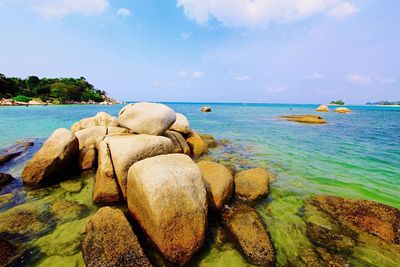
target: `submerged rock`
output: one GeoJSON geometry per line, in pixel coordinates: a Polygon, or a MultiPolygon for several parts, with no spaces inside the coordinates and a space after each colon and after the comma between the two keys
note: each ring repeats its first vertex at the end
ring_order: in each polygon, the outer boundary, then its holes
{"type": "Polygon", "coordinates": [[[4,173],[0,173],[0,189],[3,185],[4,186],[8,184],[14,180],[14,177],[13,179],[12,175],[4,173]]]}
{"type": "Polygon", "coordinates": [[[42,147],[26,165],[23,171],[22,176],[24,184],[31,185],[36,185],[48,182],[52,179],[56,178],[65,173],[71,171],[77,164],[77,159],[79,148],[79,142],[75,135],[70,131],[61,127],[55,131],[43,145],[42,147]]]}
{"type": "Polygon", "coordinates": [[[62,221],[69,221],[74,220],[80,217],[86,209],[87,208],[83,205],[75,201],[63,200],[58,200],[53,205],[52,204],[51,211],[57,219],[57,220],[62,221]]]}
{"type": "Polygon", "coordinates": [[[227,201],[231,198],[234,188],[233,177],[230,171],[225,167],[221,164],[215,162],[207,161],[201,161],[197,163],[200,168],[203,177],[205,181],[206,189],[207,190],[209,207],[218,210],[220,210],[227,201]]]}
{"type": "Polygon", "coordinates": [[[82,252],[85,263],[87,267],[110,266],[136,266],[138,267],[151,266],[151,264],[145,255],[139,243],[137,238],[122,211],[108,207],[105,207],[98,210],[96,214],[92,217],[86,227],[86,234],[82,243],[82,252]]]}
{"type": "Polygon", "coordinates": [[[326,105],[322,105],[318,107],[317,106],[316,111],[321,112],[329,112],[329,107],[326,105]]]}
{"type": "Polygon", "coordinates": [[[180,113],[176,113],[176,120],[172,126],[170,127],[170,131],[171,130],[182,133],[183,134],[189,134],[191,131],[190,125],[188,120],[184,115],[180,113]]]}
{"type": "Polygon", "coordinates": [[[197,156],[201,156],[208,153],[208,148],[206,144],[200,136],[195,133],[193,133],[193,135],[186,140],[191,150],[192,155],[197,156]]]}
{"type": "Polygon", "coordinates": [[[245,170],[240,172],[236,174],[234,179],[235,183],[235,196],[236,198],[246,202],[253,203],[259,199],[264,197],[268,195],[269,191],[269,182],[271,175],[265,169],[261,168],[252,168],[254,169],[245,170]]]}
{"type": "Polygon", "coordinates": [[[203,107],[199,110],[202,112],[211,112],[212,110],[212,108],[210,107],[203,107]]]}
{"type": "Polygon", "coordinates": [[[339,113],[349,113],[353,112],[349,109],[344,107],[339,107],[335,109],[334,112],[339,113]]]}
{"type": "Polygon", "coordinates": [[[129,210],[148,236],[154,243],[166,259],[178,265],[182,265],[188,262],[194,254],[202,246],[205,236],[207,212],[207,203],[206,192],[199,167],[187,155],[179,154],[171,154],[153,157],[135,163],[129,170],[128,187],[128,206],[129,210]]]}
{"type": "Polygon", "coordinates": [[[60,187],[66,191],[73,193],[77,193],[80,192],[83,186],[83,182],[80,180],[68,180],[60,183],[60,187]]]}
{"type": "Polygon", "coordinates": [[[273,266],[276,260],[275,255],[275,250],[269,234],[264,223],[255,210],[249,206],[242,203],[238,202],[224,209],[222,216],[223,224],[232,236],[241,251],[249,262],[253,264],[260,265],[273,266]]]}
{"type": "Polygon", "coordinates": [[[216,141],[212,135],[208,134],[199,134],[199,135],[206,144],[208,148],[214,148],[218,146],[217,142],[216,141]]]}
{"type": "Polygon", "coordinates": [[[0,150],[0,165],[9,161],[16,157],[20,156],[23,153],[31,146],[33,146],[34,143],[31,141],[21,141],[23,142],[18,142],[15,144],[0,150]]]}
{"type": "Polygon", "coordinates": [[[172,126],[176,119],[176,115],[174,111],[167,106],[162,104],[156,103],[148,103],[142,102],[140,103],[130,104],[121,109],[119,113],[118,120],[121,125],[131,130],[135,133],[142,134],[157,135],[161,135],[172,126]]]}
{"type": "Polygon", "coordinates": [[[311,124],[323,124],[327,123],[323,118],[317,115],[307,114],[303,115],[295,115],[281,116],[281,118],[286,119],[284,120],[290,121],[302,123],[311,124]]]}

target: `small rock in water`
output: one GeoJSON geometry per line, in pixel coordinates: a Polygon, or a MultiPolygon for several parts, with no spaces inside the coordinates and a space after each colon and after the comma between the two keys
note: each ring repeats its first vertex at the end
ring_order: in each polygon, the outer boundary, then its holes
{"type": "Polygon", "coordinates": [[[235,183],[235,197],[240,200],[247,202],[254,205],[254,202],[268,195],[269,191],[269,181],[272,175],[262,168],[255,168],[253,169],[245,170],[240,172],[236,174],[234,179],[235,183]]]}
{"type": "Polygon", "coordinates": [[[202,107],[201,110],[201,112],[211,112],[212,110],[212,108],[210,107],[202,107]]]}
{"type": "Polygon", "coordinates": [[[316,111],[321,112],[329,112],[329,107],[326,105],[323,105],[319,106],[317,109],[316,107],[316,111]]]}
{"type": "Polygon", "coordinates": [[[302,123],[311,124],[326,124],[327,122],[321,117],[317,115],[307,114],[303,115],[295,115],[281,116],[281,118],[286,119],[284,120],[290,121],[302,123]]]}
{"type": "Polygon", "coordinates": [[[3,185],[4,186],[8,184],[15,179],[12,176],[12,175],[4,173],[0,173],[0,189],[3,185]]]}
{"type": "Polygon", "coordinates": [[[353,112],[349,109],[344,107],[339,107],[335,109],[334,112],[339,113],[349,113],[353,112]]]}
{"type": "Polygon", "coordinates": [[[60,187],[66,191],[73,193],[77,193],[80,192],[83,186],[83,181],[79,180],[67,180],[60,183],[60,187]]]}
{"type": "Polygon", "coordinates": [[[85,206],[75,201],[63,200],[58,200],[52,205],[51,210],[51,211],[58,220],[63,221],[70,221],[80,217],[82,213],[86,210],[85,206]]]}

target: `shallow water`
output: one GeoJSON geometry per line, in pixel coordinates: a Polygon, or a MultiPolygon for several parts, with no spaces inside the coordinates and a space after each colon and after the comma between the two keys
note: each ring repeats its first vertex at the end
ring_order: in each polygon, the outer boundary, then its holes
{"type": "MultiPolygon", "coordinates": [[[[392,107],[350,106],[353,114],[318,113],[328,121],[328,125],[308,125],[282,121],[276,117],[282,115],[314,113],[315,105],[219,104],[211,104],[214,110],[210,113],[202,113],[198,111],[203,104],[169,103],[176,111],[184,113],[189,119],[193,128],[201,132],[213,134],[217,138],[230,140],[228,145],[210,151],[208,158],[232,162],[239,169],[258,166],[267,168],[276,175],[276,179],[271,185],[271,192],[268,198],[256,207],[267,224],[278,253],[278,265],[285,265],[288,259],[293,262],[302,249],[313,246],[304,235],[305,223],[299,211],[303,205],[305,199],[316,194],[328,194],[346,197],[368,199],[400,208],[400,108],[392,107]]],[[[42,224],[47,226],[39,233],[27,235],[31,238],[24,241],[30,249],[21,262],[21,265],[48,266],[79,266],[83,265],[79,247],[82,232],[87,221],[97,208],[91,204],[91,195],[93,174],[89,173],[76,178],[76,182],[81,184],[82,189],[78,192],[68,192],[58,184],[42,190],[32,190],[23,188],[19,179],[24,164],[40,146],[42,141],[55,129],[61,127],[68,127],[81,118],[92,116],[101,110],[116,115],[122,106],[59,106],[37,107],[0,107],[0,147],[9,145],[18,140],[30,138],[35,138],[36,145],[26,154],[1,167],[0,172],[8,172],[18,179],[12,184],[0,190],[0,216],[20,205],[27,209],[34,208],[42,224]],[[55,219],[49,210],[54,202],[62,199],[73,200],[85,206],[85,210],[74,218],[66,221],[55,219]]],[[[222,243],[218,241],[217,227],[211,223],[211,229],[204,249],[196,256],[191,265],[196,266],[249,266],[230,242],[222,243]]],[[[375,257],[377,262],[386,256],[378,253],[375,257]]],[[[362,255],[366,251],[359,250],[357,255],[362,255]]],[[[16,240],[22,236],[13,236],[16,240]]],[[[369,264],[374,265],[372,258],[369,264]]]]}

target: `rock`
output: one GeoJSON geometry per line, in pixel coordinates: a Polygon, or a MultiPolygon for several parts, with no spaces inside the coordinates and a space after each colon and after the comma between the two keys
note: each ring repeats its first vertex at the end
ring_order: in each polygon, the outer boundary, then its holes
{"type": "Polygon", "coordinates": [[[42,147],[26,165],[23,171],[22,176],[24,184],[31,185],[36,185],[48,182],[53,178],[53,179],[69,171],[74,168],[77,162],[77,158],[79,149],[79,144],[78,140],[72,132],[64,128],[60,128],[55,131],[43,145],[42,147]]]}
{"type": "Polygon", "coordinates": [[[19,256],[19,254],[17,246],[14,245],[6,240],[0,238],[0,265],[3,266],[9,266],[15,258],[19,256]]]}
{"type": "Polygon", "coordinates": [[[300,250],[297,257],[295,265],[288,265],[291,266],[310,266],[333,267],[346,267],[350,266],[345,260],[344,258],[338,255],[332,254],[326,250],[322,248],[315,248],[317,249],[309,248],[305,248],[300,250]]]}
{"type": "Polygon", "coordinates": [[[187,134],[191,133],[191,130],[190,125],[188,120],[184,115],[180,113],[176,113],[176,120],[172,126],[170,127],[170,131],[171,130],[182,133],[183,134],[187,134]]]}
{"type": "Polygon", "coordinates": [[[195,133],[193,135],[186,140],[191,150],[192,155],[197,156],[201,156],[208,153],[208,148],[207,146],[201,137],[195,133]]]}
{"type": "Polygon", "coordinates": [[[166,259],[176,264],[181,265],[187,263],[194,254],[202,245],[205,237],[207,213],[207,203],[206,192],[199,167],[193,162],[189,156],[182,154],[169,154],[145,159],[134,164],[129,170],[128,187],[128,208],[133,216],[166,259]]]}
{"type": "Polygon", "coordinates": [[[182,135],[182,134],[179,133],[174,131],[171,131],[175,136],[182,150],[182,154],[183,153],[190,156],[191,152],[190,148],[188,144],[182,135]]]}
{"type": "Polygon", "coordinates": [[[93,203],[110,203],[119,202],[121,199],[121,194],[120,189],[118,185],[114,170],[108,145],[104,140],[99,146],[98,167],[95,180],[93,192],[93,203]]]}
{"type": "Polygon", "coordinates": [[[140,103],[130,104],[121,109],[119,113],[118,121],[122,126],[127,128],[131,130],[135,133],[142,134],[157,135],[161,135],[168,129],[172,126],[176,119],[176,115],[174,111],[165,105],[156,103],[148,103],[142,102],[140,103]]]}
{"type": "Polygon", "coordinates": [[[276,260],[275,257],[275,250],[269,234],[263,222],[256,211],[248,205],[238,202],[224,209],[222,216],[222,220],[224,225],[235,241],[243,254],[250,263],[258,265],[274,266],[276,260]]]}
{"type": "Polygon", "coordinates": [[[165,137],[141,134],[141,135],[118,136],[106,138],[105,141],[107,142],[111,155],[112,162],[118,182],[125,200],[126,198],[126,190],[128,170],[134,163],[143,159],[163,154],[173,153],[174,147],[170,139],[165,137]]]}
{"type": "Polygon", "coordinates": [[[218,146],[217,142],[216,141],[212,135],[208,134],[199,134],[199,135],[205,143],[206,144],[208,148],[214,148],[218,146]]]}
{"type": "Polygon", "coordinates": [[[339,107],[335,109],[334,112],[339,113],[349,113],[353,112],[349,109],[344,107],[339,107]]]}
{"type": "Polygon", "coordinates": [[[317,106],[316,111],[321,112],[329,112],[329,107],[326,105],[322,105],[318,107],[317,106]]]}
{"type": "Polygon", "coordinates": [[[13,179],[12,175],[4,173],[0,173],[0,189],[3,185],[4,186],[8,184],[14,180],[14,177],[13,179]]]}
{"type": "Polygon", "coordinates": [[[11,202],[14,198],[14,194],[12,193],[7,193],[9,194],[0,195],[0,206],[6,205],[7,204],[11,202]]]}
{"type": "Polygon", "coordinates": [[[236,169],[234,164],[228,163],[223,163],[219,162],[224,166],[226,167],[224,168],[226,168],[230,171],[232,176],[234,177],[236,173],[236,169]]]}
{"type": "Polygon", "coordinates": [[[85,118],[74,124],[71,128],[71,132],[76,132],[83,129],[99,126],[111,126],[118,127],[119,125],[117,118],[110,115],[104,112],[100,112],[96,114],[96,116],[88,118],[85,118]]]}
{"type": "Polygon", "coordinates": [[[83,147],[79,152],[79,166],[81,170],[88,170],[94,168],[96,164],[97,158],[97,151],[95,148],[83,147]]]}
{"type": "Polygon", "coordinates": [[[106,128],[108,129],[107,134],[108,135],[124,134],[128,134],[132,133],[127,129],[122,127],[113,127],[111,126],[106,128]]]}
{"type": "Polygon", "coordinates": [[[167,130],[164,134],[164,136],[170,139],[174,146],[174,153],[182,153],[182,149],[176,137],[171,131],[167,130]]]}
{"type": "Polygon", "coordinates": [[[307,114],[303,115],[297,115],[281,116],[281,118],[286,119],[284,120],[290,121],[302,123],[311,124],[325,124],[326,122],[323,118],[317,115],[307,114]]]}
{"type": "Polygon", "coordinates": [[[207,161],[201,161],[197,163],[200,168],[203,177],[205,181],[206,189],[207,190],[209,207],[220,210],[227,201],[231,198],[234,188],[233,177],[230,171],[221,164],[215,162],[207,161]]]}
{"type": "Polygon", "coordinates": [[[80,180],[68,180],[60,183],[60,187],[66,191],[73,193],[77,193],[81,191],[83,186],[83,182],[80,180]]]}
{"type": "Polygon", "coordinates": [[[79,148],[80,150],[84,148],[85,147],[91,148],[95,147],[96,141],[99,137],[104,137],[107,133],[107,127],[103,126],[96,126],[94,127],[86,128],[75,132],[76,136],[79,141],[79,148]]]}
{"type": "Polygon", "coordinates": [[[201,112],[211,112],[212,108],[211,110],[211,107],[202,107],[201,110],[201,112]]]}
{"type": "Polygon", "coordinates": [[[59,221],[70,221],[79,218],[86,209],[87,208],[83,205],[75,201],[63,200],[58,200],[52,205],[51,210],[51,211],[54,215],[59,221]]]}
{"type": "Polygon", "coordinates": [[[82,252],[85,263],[87,267],[108,266],[135,266],[140,267],[151,266],[151,264],[145,255],[141,247],[137,238],[122,211],[108,207],[104,207],[99,209],[86,226],[86,234],[82,243],[82,252]]]}
{"type": "Polygon", "coordinates": [[[254,169],[245,170],[240,172],[236,174],[234,179],[235,185],[235,194],[236,198],[246,202],[253,203],[259,199],[268,195],[269,191],[269,180],[271,176],[268,172],[261,168],[252,168],[254,169]]]}
{"type": "Polygon", "coordinates": [[[18,142],[15,144],[0,150],[0,164],[6,163],[14,158],[19,156],[23,153],[31,146],[33,146],[34,143],[31,141],[21,141],[23,142],[18,142]]]}

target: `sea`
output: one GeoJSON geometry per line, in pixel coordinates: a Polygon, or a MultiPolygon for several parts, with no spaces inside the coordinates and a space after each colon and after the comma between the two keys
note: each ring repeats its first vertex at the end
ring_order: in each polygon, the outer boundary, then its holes
{"type": "MultiPolygon", "coordinates": [[[[199,132],[213,135],[223,145],[211,150],[205,159],[234,164],[237,170],[259,167],[265,168],[274,175],[268,198],[260,202],[256,207],[269,230],[277,251],[278,267],[295,262],[297,256],[304,247],[313,246],[305,237],[305,225],[301,212],[305,200],[319,194],[370,200],[389,205],[400,209],[400,107],[384,106],[346,106],[354,112],[347,114],[339,114],[332,111],[320,114],[314,110],[319,105],[285,104],[205,103],[164,103],[176,111],[185,114],[190,122],[191,128],[199,132]],[[304,124],[282,120],[280,116],[294,114],[319,114],[329,123],[322,125],[304,124]],[[202,106],[212,106],[212,113],[199,112],[202,106]]],[[[36,143],[27,153],[0,167],[0,172],[8,172],[17,179],[11,184],[0,189],[0,238],[6,223],[1,222],[1,218],[10,217],[17,208],[32,210],[39,222],[38,229],[19,230],[9,239],[24,243],[25,251],[16,265],[27,266],[84,266],[80,250],[80,245],[85,225],[92,214],[99,208],[91,203],[91,193],[94,173],[87,173],[74,178],[80,190],[66,190],[67,186],[56,185],[42,189],[24,189],[20,177],[25,163],[40,147],[44,140],[56,129],[61,127],[68,128],[75,122],[83,118],[92,116],[101,111],[117,116],[123,105],[61,105],[56,106],[0,107],[0,148],[9,146],[20,140],[32,140],[36,143]],[[56,200],[69,200],[79,202],[86,210],[70,220],[51,219],[51,207],[56,200]]],[[[250,266],[230,241],[223,242],[219,229],[211,222],[206,244],[189,265],[194,266],[250,266]]],[[[157,255],[153,255],[154,262],[164,265],[157,255]]],[[[370,259],[370,263],[373,267],[376,260],[370,259]]]]}

